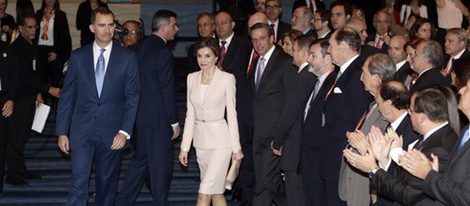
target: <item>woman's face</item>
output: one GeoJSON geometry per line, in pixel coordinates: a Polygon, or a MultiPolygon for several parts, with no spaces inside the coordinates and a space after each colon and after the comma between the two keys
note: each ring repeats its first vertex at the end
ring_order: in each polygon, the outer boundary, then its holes
{"type": "Polygon", "coordinates": [[[53,7],[56,1],[57,0],[45,0],[45,2],[46,6],[51,7],[53,7]]]}
{"type": "Polygon", "coordinates": [[[217,61],[218,57],[215,56],[214,52],[208,47],[203,47],[197,51],[197,58],[198,64],[201,70],[206,70],[210,69],[214,67],[217,61]]]}
{"type": "Polygon", "coordinates": [[[421,38],[427,41],[428,40],[430,40],[431,36],[431,32],[432,32],[431,30],[432,28],[430,23],[426,23],[422,25],[418,30],[416,34],[417,37],[420,38],[421,38]]]}
{"type": "Polygon", "coordinates": [[[283,45],[282,46],[283,50],[291,56],[293,56],[293,45],[291,39],[288,37],[284,37],[283,41],[283,45]]]}

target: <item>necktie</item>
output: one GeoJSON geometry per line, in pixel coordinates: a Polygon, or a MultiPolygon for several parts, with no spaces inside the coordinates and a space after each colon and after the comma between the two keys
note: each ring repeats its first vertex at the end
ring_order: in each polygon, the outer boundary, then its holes
{"type": "Polygon", "coordinates": [[[418,75],[416,74],[412,74],[411,76],[411,80],[410,80],[408,89],[411,90],[414,85],[415,84],[418,77],[418,75]]]}
{"type": "Polygon", "coordinates": [[[264,57],[261,57],[259,61],[258,67],[256,73],[256,79],[255,83],[256,89],[258,89],[260,81],[264,72],[265,68],[266,64],[265,66],[265,61],[266,61],[264,57]]]}
{"type": "Polygon", "coordinates": [[[276,41],[275,29],[273,28],[275,28],[275,24],[270,24],[270,26],[271,32],[273,36],[275,41],[276,41]]]}
{"type": "Polygon", "coordinates": [[[383,39],[380,35],[376,43],[375,47],[379,49],[381,49],[381,45],[383,44],[381,44],[383,40],[383,39]]]}
{"type": "Polygon", "coordinates": [[[418,140],[413,147],[415,149],[420,149],[424,141],[423,142],[424,138],[425,137],[421,136],[418,138],[418,140]]]}
{"type": "Polygon", "coordinates": [[[105,61],[103,53],[104,53],[105,49],[100,49],[100,55],[97,62],[96,66],[95,75],[96,85],[99,98],[100,97],[103,85],[105,74],[105,61]]]}
{"type": "Polygon", "coordinates": [[[313,103],[315,98],[318,93],[320,86],[320,79],[318,79],[315,84],[314,88],[307,102],[306,109],[305,107],[304,114],[304,121],[305,121],[308,114],[308,113],[313,106],[313,103]]]}
{"type": "Polygon", "coordinates": [[[221,69],[222,69],[222,65],[224,58],[224,57],[226,53],[226,49],[225,45],[227,42],[225,41],[221,41],[220,55],[219,60],[217,64],[217,66],[221,69]]]}
{"type": "Polygon", "coordinates": [[[365,112],[356,126],[355,130],[360,130],[362,127],[365,121],[369,115],[371,111],[375,108],[376,104],[376,103],[374,100],[369,106],[368,110],[365,112]]]}
{"type": "Polygon", "coordinates": [[[251,73],[252,69],[252,65],[253,61],[257,60],[259,56],[256,52],[257,51],[252,50],[252,54],[251,59],[249,63],[249,64],[246,75],[249,76],[251,73]]]}
{"type": "Polygon", "coordinates": [[[455,61],[455,59],[451,57],[448,62],[446,68],[443,69],[445,69],[444,73],[448,75],[452,72],[452,68],[453,64],[455,61]]]}
{"type": "Polygon", "coordinates": [[[470,136],[470,128],[467,128],[467,129],[464,133],[455,151],[455,155],[457,155],[465,145],[468,140],[469,140],[470,136]]]}

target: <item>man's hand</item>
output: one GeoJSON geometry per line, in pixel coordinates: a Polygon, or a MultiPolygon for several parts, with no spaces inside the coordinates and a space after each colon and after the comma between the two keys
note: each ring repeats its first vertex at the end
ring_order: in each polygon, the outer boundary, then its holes
{"type": "Polygon", "coordinates": [[[389,154],[392,140],[385,137],[380,130],[376,126],[372,126],[372,127],[368,135],[369,141],[371,145],[372,151],[374,154],[377,160],[378,161],[383,165],[388,162],[389,158],[389,154]]]}
{"type": "Polygon", "coordinates": [[[186,151],[181,150],[179,154],[179,160],[182,165],[186,167],[187,167],[188,163],[188,152],[186,151]]]}
{"type": "Polygon", "coordinates": [[[36,97],[36,105],[37,107],[40,103],[44,103],[44,100],[41,93],[38,93],[36,97]]]}
{"type": "Polygon", "coordinates": [[[343,155],[350,164],[354,167],[366,173],[370,172],[374,169],[379,168],[376,162],[376,160],[372,152],[370,147],[368,147],[367,150],[367,154],[365,155],[361,155],[354,152],[349,149],[344,149],[343,151],[343,155]]]}
{"type": "Polygon", "coordinates": [[[58,98],[60,94],[61,89],[56,87],[50,87],[48,91],[49,94],[53,96],[58,98]]]}
{"type": "Polygon", "coordinates": [[[61,151],[68,155],[69,155],[69,140],[67,136],[65,135],[60,135],[58,138],[58,145],[61,151]]]}
{"type": "Polygon", "coordinates": [[[51,52],[49,53],[48,54],[48,62],[51,62],[57,59],[57,54],[55,52],[51,52]]]}
{"type": "Polygon", "coordinates": [[[369,145],[369,144],[365,136],[360,130],[357,130],[353,132],[346,132],[346,136],[349,144],[353,147],[357,149],[361,155],[364,155],[366,152],[369,145]]]}
{"type": "Polygon", "coordinates": [[[173,127],[172,125],[173,135],[171,139],[172,140],[176,139],[180,134],[181,132],[181,128],[179,124],[178,125],[173,127]]]}
{"type": "Polygon", "coordinates": [[[279,149],[279,150],[273,148],[273,143],[274,143],[272,140],[271,144],[271,148],[274,154],[278,156],[281,156],[282,154],[282,145],[279,149]]]}
{"type": "Polygon", "coordinates": [[[6,118],[11,116],[13,112],[14,106],[14,102],[11,100],[7,100],[4,104],[2,108],[2,116],[6,118]]]}
{"type": "Polygon", "coordinates": [[[111,147],[112,150],[118,150],[123,148],[126,143],[127,140],[125,135],[119,132],[118,132],[116,136],[115,136],[112,144],[111,147]]]}
{"type": "Polygon", "coordinates": [[[438,171],[438,158],[435,154],[431,154],[432,159],[432,163],[421,151],[414,149],[411,151],[406,153],[400,157],[400,165],[407,171],[414,176],[423,180],[425,179],[428,174],[431,170],[438,171]]]}

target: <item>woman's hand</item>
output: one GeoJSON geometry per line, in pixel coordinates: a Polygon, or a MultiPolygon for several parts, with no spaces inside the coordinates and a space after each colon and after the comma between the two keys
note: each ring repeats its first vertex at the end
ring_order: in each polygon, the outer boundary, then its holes
{"type": "Polygon", "coordinates": [[[179,154],[179,160],[182,165],[186,167],[187,167],[188,163],[188,152],[186,151],[181,150],[179,154]]]}
{"type": "Polygon", "coordinates": [[[240,161],[242,160],[244,156],[241,150],[237,151],[239,152],[233,153],[232,154],[232,161],[240,161]]]}

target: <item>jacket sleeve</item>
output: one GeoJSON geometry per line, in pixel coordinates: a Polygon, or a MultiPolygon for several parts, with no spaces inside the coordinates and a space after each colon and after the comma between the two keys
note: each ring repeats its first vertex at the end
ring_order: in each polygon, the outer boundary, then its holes
{"type": "Polygon", "coordinates": [[[180,147],[182,151],[186,151],[187,152],[190,150],[191,144],[194,134],[193,135],[195,120],[195,113],[194,108],[190,99],[191,94],[192,90],[192,79],[194,72],[193,74],[189,74],[187,78],[187,109],[184,128],[182,140],[181,145],[180,147]]]}
{"type": "Polygon", "coordinates": [[[166,52],[160,53],[161,57],[159,58],[163,61],[155,61],[159,64],[154,66],[158,67],[157,68],[161,67],[161,71],[159,73],[157,77],[159,81],[162,94],[164,98],[163,99],[164,107],[165,107],[164,111],[166,111],[169,123],[169,124],[173,124],[178,122],[176,106],[175,86],[174,79],[174,61],[172,56],[170,52],[166,52]]]}
{"type": "Polygon", "coordinates": [[[237,117],[236,106],[236,100],[235,96],[236,90],[236,83],[235,79],[233,75],[229,75],[229,81],[226,82],[227,86],[226,87],[225,95],[226,99],[226,107],[228,124],[228,128],[230,137],[232,152],[235,153],[242,149],[241,148],[241,147],[239,139],[239,133],[237,117]]]}
{"type": "Polygon", "coordinates": [[[449,178],[447,176],[434,171],[431,171],[427,176],[425,180],[424,185],[425,193],[434,198],[442,202],[447,205],[470,205],[470,178],[465,178],[457,181],[449,178]]]}
{"type": "Polygon", "coordinates": [[[120,129],[130,134],[132,134],[138,108],[140,95],[140,84],[138,76],[138,68],[136,58],[134,52],[131,52],[131,57],[126,69],[126,73],[125,86],[124,90],[126,99],[124,111],[123,121],[120,129]]]}
{"type": "Polygon", "coordinates": [[[76,81],[77,77],[76,71],[77,72],[78,67],[74,61],[81,61],[75,57],[78,55],[73,55],[70,59],[68,69],[65,78],[64,83],[58,103],[58,106],[56,118],[56,135],[60,136],[61,135],[69,135],[70,131],[70,127],[73,113],[77,97],[77,85],[76,81]]]}

